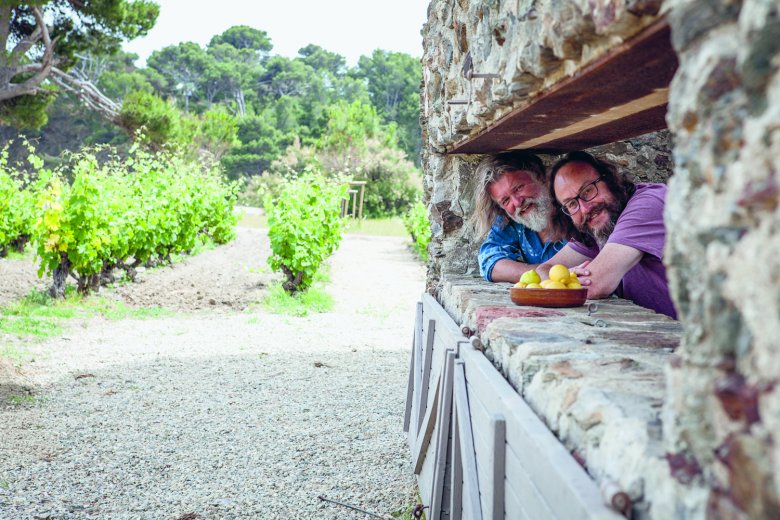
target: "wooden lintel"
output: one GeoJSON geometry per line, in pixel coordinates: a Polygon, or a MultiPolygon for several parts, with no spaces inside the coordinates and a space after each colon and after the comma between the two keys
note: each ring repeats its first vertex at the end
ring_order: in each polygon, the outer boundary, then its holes
{"type": "Polygon", "coordinates": [[[591,147],[633,137],[666,128],[665,119],[668,87],[678,66],[677,57],[671,45],[669,26],[665,19],[659,19],[636,36],[613,49],[572,76],[554,85],[483,130],[454,145],[447,153],[492,153],[512,149],[526,149],[541,152],[558,153],[591,147]]]}

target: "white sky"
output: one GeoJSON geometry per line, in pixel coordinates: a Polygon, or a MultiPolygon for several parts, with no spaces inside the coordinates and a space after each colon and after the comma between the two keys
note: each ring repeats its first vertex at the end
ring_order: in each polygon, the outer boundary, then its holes
{"type": "Polygon", "coordinates": [[[155,0],[160,6],[160,15],[155,26],[146,37],[137,39],[124,45],[125,50],[139,55],[138,66],[143,66],[150,53],[163,47],[190,40],[204,46],[212,37],[235,25],[246,25],[266,31],[273,44],[272,54],[293,57],[297,55],[298,49],[312,43],[345,57],[348,65],[354,66],[361,55],[370,55],[374,49],[403,52],[419,58],[422,54],[422,40],[420,32],[426,19],[428,0],[395,0],[391,2],[376,0],[155,0]]]}

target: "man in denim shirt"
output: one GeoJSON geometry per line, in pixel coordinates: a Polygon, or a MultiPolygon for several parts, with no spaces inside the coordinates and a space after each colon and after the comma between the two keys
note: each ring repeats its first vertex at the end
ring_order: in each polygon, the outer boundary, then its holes
{"type": "Polygon", "coordinates": [[[543,162],[536,156],[528,152],[514,151],[487,156],[479,164],[476,171],[478,179],[474,217],[479,237],[487,236],[479,251],[478,259],[481,274],[487,281],[517,283],[522,273],[546,261],[564,247],[565,241],[551,242],[548,226],[548,216],[551,208],[543,162]]]}

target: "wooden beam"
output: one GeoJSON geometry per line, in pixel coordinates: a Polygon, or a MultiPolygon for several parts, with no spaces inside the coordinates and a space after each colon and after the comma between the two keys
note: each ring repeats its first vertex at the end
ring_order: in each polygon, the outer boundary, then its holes
{"type": "Polygon", "coordinates": [[[491,153],[519,148],[557,153],[590,147],[632,137],[664,128],[668,88],[678,65],[677,57],[671,45],[669,27],[665,19],[660,19],[629,40],[611,50],[574,74],[545,90],[486,128],[473,134],[450,148],[448,153],[491,153]]]}

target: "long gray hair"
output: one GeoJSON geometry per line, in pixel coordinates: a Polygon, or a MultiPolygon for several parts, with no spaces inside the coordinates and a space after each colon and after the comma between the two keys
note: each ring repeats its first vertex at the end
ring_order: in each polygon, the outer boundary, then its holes
{"type": "Polygon", "coordinates": [[[504,211],[492,198],[488,190],[491,185],[501,179],[509,171],[525,171],[541,184],[545,179],[545,168],[540,158],[533,153],[522,151],[510,151],[486,156],[481,160],[476,169],[477,183],[475,191],[475,208],[472,218],[477,235],[480,240],[487,234],[498,215],[504,216],[503,225],[509,222],[504,211]]]}

